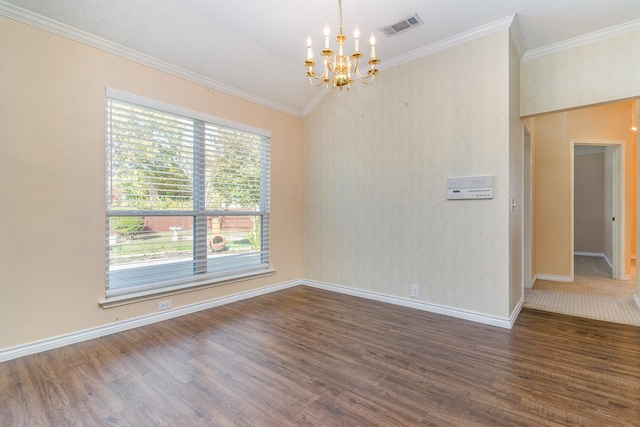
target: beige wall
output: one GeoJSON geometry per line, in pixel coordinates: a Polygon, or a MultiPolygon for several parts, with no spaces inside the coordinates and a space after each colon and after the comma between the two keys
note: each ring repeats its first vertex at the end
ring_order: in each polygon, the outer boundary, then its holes
{"type": "MultiPolygon", "coordinates": [[[[272,131],[272,262],[277,271],[276,276],[172,296],[175,307],[302,277],[408,298],[411,283],[420,285],[420,301],[502,317],[510,315],[522,293],[518,278],[518,212],[509,214],[509,200],[522,198],[518,182],[518,101],[522,117],[640,95],[640,64],[635,55],[640,46],[640,31],[518,63],[506,29],[386,71],[366,90],[356,84],[350,94],[333,92],[303,121],[233,97],[0,16],[0,219],[0,349],[155,312],[155,300],[104,310],[96,304],[104,295],[104,88],[110,87],[272,131]],[[445,201],[446,177],[495,175],[495,199],[478,201],[445,201]],[[513,88],[520,79],[520,92],[513,88]]],[[[567,258],[556,254],[565,246],[566,218],[550,220],[550,209],[567,209],[568,149],[564,146],[572,113],[530,118],[534,164],[533,174],[535,246],[539,248],[533,255],[532,270],[565,274],[567,258]],[[553,133],[553,129],[567,130],[563,138],[553,133]],[[545,189],[557,186],[550,196],[545,189]]],[[[627,163],[636,158],[634,145],[627,150],[627,163]]],[[[635,191],[635,180],[626,187],[635,191]]]]}
{"type": "Polygon", "coordinates": [[[637,57],[640,50],[640,30],[634,30],[617,36],[564,50],[543,56],[523,60],[521,67],[521,115],[526,116],[631,98],[640,96],[640,62],[637,57]]]}
{"type": "Polygon", "coordinates": [[[390,295],[410,298],[410,284],[420,285],[420,301],[507,318],[510,314],[509,236],[510,64],[509,31],[504,30],[384,71],[374,84],[366,87],[356,84],[349,94],[333,91],[304,121],[304,278],[390,295]],[[492,174],[495,178],[493,200],[446,201],[446,178],[492,174]]]}
{"type": "MultiPolygon", "coordinates": [[[[570,140],[575,139],[600,140],[625,140],[626,198],[625,226],[626,230],[626,251],[629,256],[635,253],[634,239],[635,231],[635,146],[633,133],[630,129],[631,125],[631,101],[538,116],[535,120],[535,160],[534,164],[535,176],[536,270],[538,274],[565,277],[571,277],[571,236],[570,175],[570,140]]],[[[627,257],[625,270],[625,274],[630,274],[630,261],[627,257]]]]}
{"type": "Polygon", "coordinates": [[[536,274],[568,277],[570,273],[571,258],[570,209],[570,201],[569,146],[566,140],[566,113],[540,116],[535,118],[535,160],[534,164],[535,190],[534,212],[536,244],[535,248],[536,258],[536,274]]]}
{"type": "Polygon", "coordinates": [[[0,201],[0,349],[110,323],[158,311],[156,300],[107,309],[99,308],[98,301],[104,298],[105,148],[105,86],[272,131],[272,265],[278,271],[274,276],[172,296],[173,306],[177,307],[301,277],[301,206],[302,120],[207,88],[0,16],[0,201]]]}

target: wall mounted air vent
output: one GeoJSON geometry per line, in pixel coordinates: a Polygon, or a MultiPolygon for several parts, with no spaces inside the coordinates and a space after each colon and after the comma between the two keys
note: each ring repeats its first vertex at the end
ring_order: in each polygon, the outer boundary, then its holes
{"type": "Polygon", "coordinates": [[[387,37],[391,37],[415,27],[419,26],[423,24],[423,22],[420,18],[417,13],[412,16],[395,24],[382,28],[381,30],[387,37]]]}

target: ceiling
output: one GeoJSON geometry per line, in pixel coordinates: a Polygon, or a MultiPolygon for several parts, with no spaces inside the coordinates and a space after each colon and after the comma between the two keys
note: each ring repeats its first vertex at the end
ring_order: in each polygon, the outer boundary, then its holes
{"type": "MultiPolygon", "coordinates": [[[[325,89],[311,87],[305,77],[302,62],[305,58],[307,35],[313,39],[314,55],[317,59],[325,24],[329,24],[335,36],[338,24],[338,1],[276,0],[0,0],[0,14],[10,15],[8,9],[33,16],[41,21],[61,23],[168,64],[218,88],[300,116],[325,89]]],[[[381,0],[374,2],[363,0],[343,0],[344,33],[348,36],[348,53],[352,51],[353,29],[357,24],[362,35],[361,45],[366,47],[369,33],[376,35],[376,54],[381,59],[379,79],[384,78],[385,62],[393,64],[407,54],[515,15],[521,32],[525,51],[530,51],[622,24],[640,22],[640,0],[381,0]],[[417,13],[425,24],[388,39],[379,29],[398,22],[417,13]]]]}

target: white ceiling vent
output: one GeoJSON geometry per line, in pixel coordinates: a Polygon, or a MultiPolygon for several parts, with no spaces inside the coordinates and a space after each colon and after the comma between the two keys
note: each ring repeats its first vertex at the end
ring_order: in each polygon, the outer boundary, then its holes
{"type": "Polygon", "coordinates": [[[423,22],[420,18],[416,12],[416,14],[397,23],[380,29],[388,37],[394,36],[398,34],[406,31],[412,28],[419,26],[423,24],[423,22]]]}

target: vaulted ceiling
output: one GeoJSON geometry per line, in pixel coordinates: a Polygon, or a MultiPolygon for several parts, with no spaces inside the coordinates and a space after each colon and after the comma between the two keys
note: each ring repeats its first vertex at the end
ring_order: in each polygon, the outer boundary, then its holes
{"type": "MultiPolygon", "coordinates": [[[[69,32],[80,38],[88,36],[125,50],[169,70],[184,72],[195,80],[293,114],[301,115],[324,89],[311,87],[305,77],[302,62],[305,58],[307,35],[312,36],[316,59],[326,23],[336,35],[338,24],[338,1],[279,0],[0,0],[0,14],[64,33],[69,32]]],[[[366,47],[369,33],[375,34],[377,55],[382,61],[380,78],[384,78],[384,68],[397,64],[430,46],[438,46],[463,34],[471,34],[515,16],[522,36],[523,48],[526,52],[535,52],[568,40],[611,29],[640,28],[640,0],[382,0],[374,2],[363,0],[343,0],[344,33],[349,37],[346,45],[351,53],[353,29],[357,24],[363,36],[360,44],[366,47]],[[417,13],[425,24],[391,37],[387,37],[379,30],[417,13]]]]}

